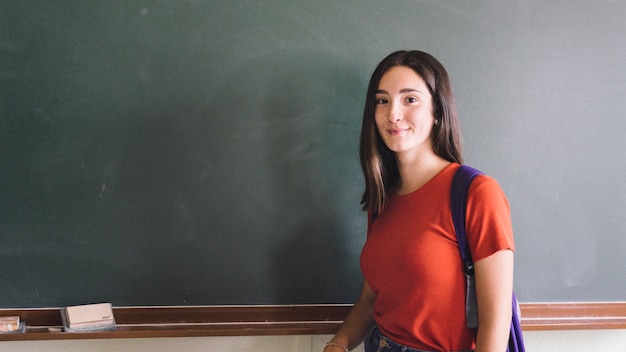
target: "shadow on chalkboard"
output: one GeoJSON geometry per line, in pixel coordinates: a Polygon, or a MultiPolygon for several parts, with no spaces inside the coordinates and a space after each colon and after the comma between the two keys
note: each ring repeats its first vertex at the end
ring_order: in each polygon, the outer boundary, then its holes
{"type": "MultiPolygon", "coordinates": [[[[336,112],[344,110],[343,105],[356,104],[355,96],[365,89],[352,83],[360,78],[345,64],[328,57],[311,57],[311,52],[300,55],[283,58],[285,62],[278,65],[282,70],[274,72],[262,112],[269,126],[272,190],[280,195],[281,208],[287,209],[286,216],[278,220],[290,224],[286,229],[287,234],[272,252],[272,272],[275,301],[299,303],[350,303],[356,296],[361,277],[358,268],[358,257],[349,255],[349,236],[354,233],[354,229],[349,229],[347,219],[342,219],[342,209],[337,209],[338,200],[346,197],[346,190],[330,188],[334,172],[347,172],[348,168],[339,161],[329,170],[329,160],[334,160],[333,155],[341,153],[345,145],[357,146],[358,136],[347,131],[358,131],[360,116],[340,116],[336,112]]],[[[348,148],[356,159],[357,149],[348,148]]],[[[361,111],[360,103],[354,110],[361,111]]],[[[358,178],[353,182],[361,184],[358,178]]]]}
{"type": "MultiPolygon", "coordinates": [[[[319,52],[293,51],[275,52],[252,58],[210,83],[206,98],[200,108],[166,112],[164,116],[142,126],[129,150],[138,156],[126,164],[142,168],[127,171],[126,177],[135,179],[125,194],[141,188],[139,206],[160,223],[146,224],[154,229],[142,236],[145,258],[153,269],[144,275],[161,279],[137,285],[138,290],[152,288],[152,299],[171,304],[243,304],[340,303],[352,302],[357,293],[361,278],[358,268],[358,256],[351,255],[352,220],[344,217],[358,209],[358,195],[351,209],[342,209],[343,205],[354,193],[335,179],[346,170],[346,157],[357,159],[358,130],[361,110],[362,81],[347,64],[319,52]]],[[[362,181],[354,178],[359,193],[362,181]]]]}

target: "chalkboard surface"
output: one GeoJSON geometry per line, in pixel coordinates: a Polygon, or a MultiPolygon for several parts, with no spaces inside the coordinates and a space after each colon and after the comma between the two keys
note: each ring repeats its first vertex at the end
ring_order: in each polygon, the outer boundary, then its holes
{"type": "Polygon", "coordinates": [[[358,293],[361,278],[357,259],[365,237],[365,216],[359,205],[363,182],[358,163],[358,133],[367,80],[376,63],[394,49],[416,48],[430,52],[442,61],[452,76],[464,131],[466,162],[497,178],[510,199],[516,236],[516,290],[521,301],[626,301],[626,161],[623,156],[626,149],[626,4],[618,1],[392,1],[38,1],[0,1],[0,307],[49,307],[105,301],[118,305],[181,305],[351,303],[358,293]]]}

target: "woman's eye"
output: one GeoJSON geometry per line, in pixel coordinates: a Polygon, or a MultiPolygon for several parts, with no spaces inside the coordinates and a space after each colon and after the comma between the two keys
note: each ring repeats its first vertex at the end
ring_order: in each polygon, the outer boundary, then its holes
{"type": "Polygon", "coordinates": [[[387,103],[387,100],[383,98],[378,98],[375,101],[377,106],[378,105],[383,105],[387,103]]]}
{"type": "Polygon", "coordinates": [[[406,100],[407,103],[414,103],[418,101],[415,97],[407,97],[406,100]]]}

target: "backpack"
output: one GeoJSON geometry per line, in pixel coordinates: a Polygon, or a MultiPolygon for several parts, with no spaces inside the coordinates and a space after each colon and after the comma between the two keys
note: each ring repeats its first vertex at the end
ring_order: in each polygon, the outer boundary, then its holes
{"type": "MultiPolygon", "coordinates": [[[[461,256],[464,266],[464,271],[466,279],[466,314],[467,326],[470,328],[478,328],[478,312],[475,287],[474,268],[470,250],[466,239],[465,226],[465,222],[466,206],[469,188],[471,183],[475,177],[482,174],[480,171],[465,165],[461,165],[456,172],[453,178],[451,189],[451,210],[457,239],[461,256]]],[[[513,292],[512,301],[512,318],[507,352],[525,352],[525,349],[520,321],[519,304],[513,292]]]]}

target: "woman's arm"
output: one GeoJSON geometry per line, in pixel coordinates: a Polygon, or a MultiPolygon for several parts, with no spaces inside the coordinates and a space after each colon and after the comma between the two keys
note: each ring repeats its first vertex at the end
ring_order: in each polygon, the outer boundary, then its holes
{"type": "Polygon", "coordinates": [[[488,257],[475,262],[475,273],[479,323],[475,352],[505,352],[507,346],[510,328],[512,311],[513,269],[514,263],[512,250],[501,250],[488,257]]]}
{"type": "Polygon", "coordinates": [[[360,295],[354,306],[350,311],[344,322],[336,334],[331,341],[338,345],[328,345],[324,348],[324,352],[343,351],[342,346],[351,350],[357,346],[362,342],[373,327],[374,323],[374,304],[376,297],[366,280],[364,283],[360,295]]]}

